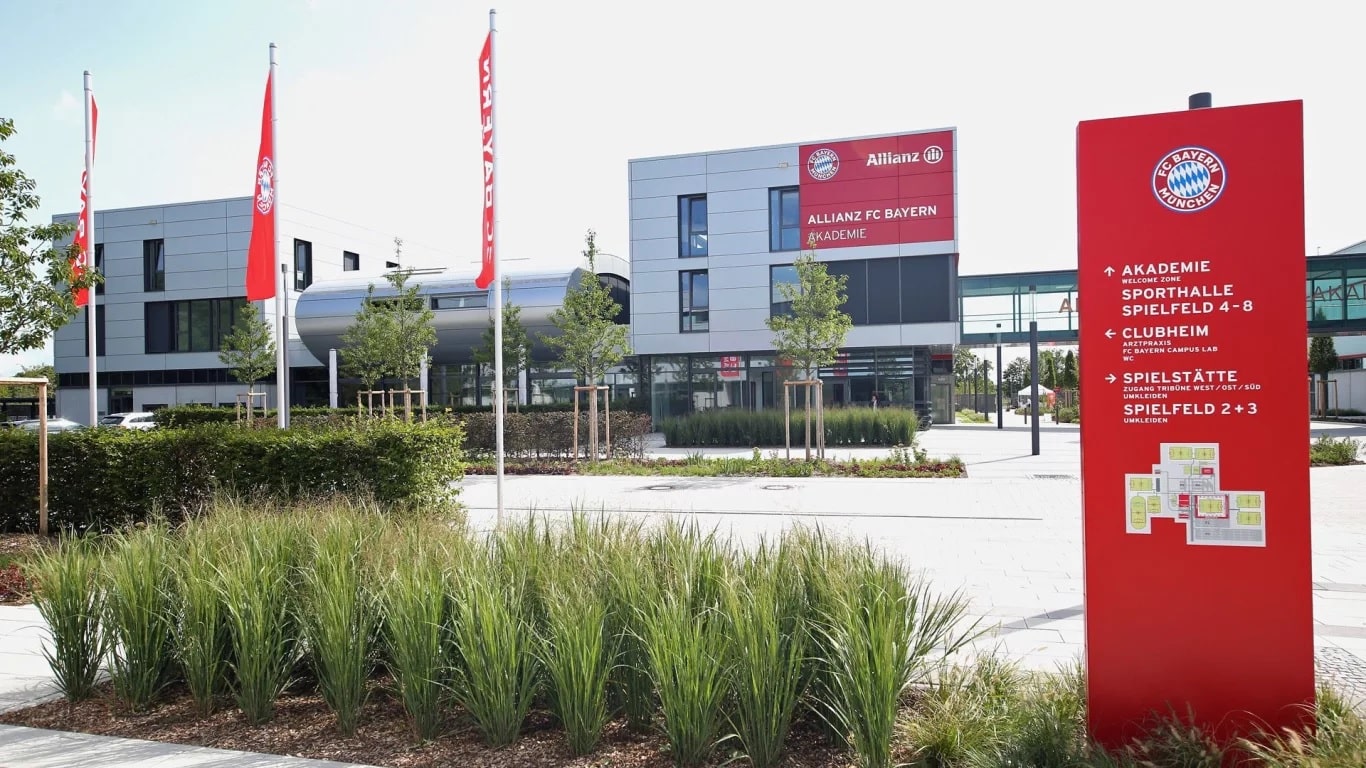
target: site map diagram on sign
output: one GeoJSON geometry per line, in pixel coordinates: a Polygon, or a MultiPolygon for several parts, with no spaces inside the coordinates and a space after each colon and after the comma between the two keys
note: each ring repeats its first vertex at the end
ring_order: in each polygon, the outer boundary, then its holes
{"type": "Polygon", "coordinates": [[[1161,443],[1161,462],[1153,465],[1151,473],[1125,475],[1127,505],[1126,532],[1130,534],[1151,534],[1154,519],[1171,519],[1186,527],[1186,544],[1192,545],[1238,546],[1265,547],[1265,491],[1229,490],[1221,488],[1220,448],[1218,443],[1161,443]]]}

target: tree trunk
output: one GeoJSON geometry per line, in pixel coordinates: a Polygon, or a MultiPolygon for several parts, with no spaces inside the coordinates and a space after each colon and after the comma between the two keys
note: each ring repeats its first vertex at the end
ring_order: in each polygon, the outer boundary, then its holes
{"type": "Polygon", "coordinates": [[[812,387],[808,381],[805,387],[805,418],[804,422],[805,440],[805,461],[811,462],[812,432],[812,402],[813,394],[812,387]]]}
{"type": "Polygon", "coordinates": [[[595,386],[590,390],[589,419],[590,424],[589,428],[590,432],[589,437],[590,448],[592,455],[592,460],[595,464],[599,460],[598,437],[598,391],[595,386]]]}

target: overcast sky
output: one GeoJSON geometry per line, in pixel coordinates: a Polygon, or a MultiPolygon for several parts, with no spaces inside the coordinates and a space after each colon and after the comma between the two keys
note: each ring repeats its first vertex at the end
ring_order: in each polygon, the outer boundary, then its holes
{"type": "MultiPolygon", "coordinates": [[[[1366,238],[1366,108],[1361,85],[1360,12],[1346,2],[1013,2],[691,0],[686,3],[506,0],[497,7],[501,253],[525,266],[563,266],[578,257],[585,229],[597,229],[601,250],[628,255],[628,158],[951,126],[958,127],[961,273],[1070,268],[1075,264],[1075,127],[1083,119],[1184,109],[1190,92],[1212,90],[1216,106],[1288,99],[1305,100],[1307,253],[1327,252],[1366,238]]],[[[5,144],[39,185],[44,217],[76,210],[83,149],[82,70],[92,70],[101,118],[94,196],[97,209],[250,194],[270,41],[280,45],[278,158],[283,201],[404,239],[412,263],[476,270],[482,188],[476,61],[488,24],[487,5],[452,0],[0,0],[6,75],[0,79],[0,114],[16,119],[19,136],[5,144]]],[[[21,362],[0,357],[0,374],[21,362]]]]}

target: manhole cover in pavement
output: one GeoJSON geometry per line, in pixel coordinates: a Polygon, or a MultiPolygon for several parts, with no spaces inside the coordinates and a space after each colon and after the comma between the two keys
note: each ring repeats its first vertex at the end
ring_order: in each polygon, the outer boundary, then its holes
{"type": "Polygon", "coordinates": [[[676,486],[670,485],[665,484],[663,485],[655,485],[647,486],[644,490],[653,491],[667,491],[674,490],[676,486]]]}
{"type": "Polygon", "coordinates": [[[781,484],[773,484],[771,485],[766,485],[762,486],[762,490],[775,491],[791,490],[794,486],[781,484]]]}

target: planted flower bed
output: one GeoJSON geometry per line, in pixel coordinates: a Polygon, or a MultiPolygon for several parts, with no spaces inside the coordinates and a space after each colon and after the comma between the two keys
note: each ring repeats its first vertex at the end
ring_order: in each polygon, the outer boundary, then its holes
{"type": "MultiPolygon", "coordinates": [[[[937,460],[923,457],[895,456],[885,459],[815,460],[807,461],[772,458],[690,458],[617,459],[597,462],[557,460],[526,460],[505,462],[504,473],[510,475],[599,475],[726,477],[856,477],[879,478],[954,478],[966,476],[966,467],[960,459],[937,460]]],[[[495,465],[487,460],[466,465],[466,475],[491,475],[496,473],[495,465]]]]}
{"type": "MultiPolygon", "coordinates": [[[[579,757],[643,737],[679,766],[695,766],[742,753],[755,766],[778,765],[795,732],[807,735],[804,750],[852,755],[865,765],[888,766],[906,686],[923,679],[969,637],[957,629],[966,607],[958,596],[937,597],[902,564],[868,549],[800,529],[748,552],[696,528],[674,523],[649,531],[634,523],[579,518],[561,528],[528,522],[487,538],[463,532],[446,521],[388,516],[352,506],[311,510],[221,508],[172,530],[155,525],[106,537],[73,538],[39,551],[30,564],[37,605],[51,629],[53,669],[75,723],[97,711],[151,724],[170,707],[182,725],[227,711],[240,729],[268,724],[303,696],[322,701],[331,717],[328,738],[364,736],[372,713],[402,711],[411,744],[477,735],[487,749],[513,747],[531,730],[556,729],[559,751],[579,757]],[[103,688],[95,674],[102,663],[111,671],[103,688]]],[[[63,717],[50,706],[0,717],[4,721],[62,728],[63,717]]]]}

